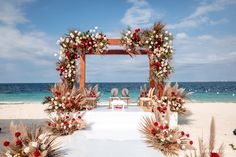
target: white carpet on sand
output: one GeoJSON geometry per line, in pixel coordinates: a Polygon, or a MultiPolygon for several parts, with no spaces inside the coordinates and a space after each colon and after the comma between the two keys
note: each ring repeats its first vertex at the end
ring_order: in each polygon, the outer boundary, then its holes
{"type": "Polygon", "coordinates": [[[86,130],[76,131],[73,135],[65,137],[63,144],[68,150],[68,157],[115,157],[163,157],[163,155],[158,151],[148,147],[144,142],[142,136],[138,130],[140,121],[144,115],[150,115],[150,113],[136,112],[125,112],[121,111],[103,112],[99,112],[94,111],[86,113],[85,119],[88,121],[88,127],[86,130]]]}

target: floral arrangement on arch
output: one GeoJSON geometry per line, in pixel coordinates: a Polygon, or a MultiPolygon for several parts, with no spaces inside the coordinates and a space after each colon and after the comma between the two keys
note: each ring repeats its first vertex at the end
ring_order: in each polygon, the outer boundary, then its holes
{"type": "Polygon", "coordinates": [[[160,108],[159,107],[159,106],[154,105],[153,109],[154,111],[154,116],[152,117],[144,117],[142,122],[140,126],[140,130],[143,134],[145,139],[145,141],[149,146],[162,152],[164,155],[169,156],[178,156],[179,152],[179,151],[184,150],[182,151],[194,149],[193,148],[193,143],[194,142],[189,139],[190,135],[189,134],[184,132],[185,131],[180,131],[179,127],[171,128],[169,127],[170,115],[170,111],[168,105],[165,109],[164,107],[160,108]]]}
{"type": "Polygon", "coordinates": [[[129,55],[139,54],[140,50],[143,47],[147,49],[148,51],[148,55],[150,60],[151,68],[151,74],[150,79],[153,80],[161,82],[168,78],[171,73],[173,69],[170,64],[173,54],[172,40],[173,40],[172,34],[165,30],[165,25],[160,22],[154,24],[153,28],[144,30],[142,32],[139,28],[132,31],[131,28],[126,29],[128,30],[122,32],[121,42],[122,44],[126,49],[127,53],[131,54],[129,55]]]}
{"type": "Polygon", "coordinates": [[[149,57],[152,71],[150,80],[151,79],[161,82],[168,78],[172,71],[173,71],[171,66],[170,63],[171,58],[172,60],[173,52],[172,41],[173,39],[172,34],[165,30],[165,25],[160,22],[156,23],[155,23],[152,29],[148,29],[143,31],[143,46],[148,49],[149,53],[149,57]]]}
{"type": "Polygon", "coordinates": [[[54,112],[58,113],[77,112],[83,109],[83,106],[86,102],[85,98],[83,94],[79,89],[75,88],[75,87],[71,89],[69,88],[67,83],[57,83],[53,86],[55,87],[50,87],[50,91],[51,91],[53,96],[50,96],[46,97],[44,102],[42,103],[44,104],[48,104],[47,108],[45,111],[49,113],[54,112]]]}
{"type": "Polygon", "coordinates": [[[176,84],[172,86],[171,85],[170,81],[168,84],[167,82],[164,88],[163,95],[159,100],[158,100],[160,104],[164,104],[164,106],[170,105],[170,111],[172,112],[176,112],[180,114],[184,114],[186,111],[185,103],[185,99],[187,99],[191,93],[192,92],[185,92],[185,89],[183,88],[179,88],[179,87],[178,83],[174,83],[176,84]]]}
{"type": "Polygon", "coordinates": [[[84,111],[82,114],[70,113],[72,114],[66,113],[68,114],[55,114],[53,117],[52,114],[49,122],[48,120],[48,129],[52,132],[57,135],[68,135],[73,133],[74,131],[84,129],[86,126],[86,122],[83,118],[83,117],[85,113],[84,111]]]}
{"type": "Polygon", "coordinates": [[[13,137],[12,136],[12,140],[5,140],[3,143],[4,149],[3,147],[4,152],[0,153],[2,157],[62,157],[65,155],[65,151],[61,150],[59,143],[56,142],[57,137],[46,131],[40,127],[38,128],[35,126],[28,128],[22,124],[16,125],[15,124],[11,122],[10,127],[11,132],[13,137]]]}
{"type": "Polygon", "coordinates": [[[127,29],[127,30],[122,32],[121,43],[126,49],[126,50],[131,56],[135,54],[139,54],[140,52],[140,48],[142,47],[141,36],[142,33],[140,28],[138,28],[133,31],[132,30],[129,26],[127,29]]]}
{"type": "Polygon", "coordinates": [[[105,34],[97,32],[97,27],[95,27],[95,29],[84,32],[82,32],[78,30],[73,30],[69,32],[69,33],[59,39],[58,43],[60,44],[60,54],[59,61],[57,64],[57,69],[60,73],[61,79],[69,84],[70,88],[72,88],[76,81],[77,75],[76,66],[76,59],[77,59],[82,55],[87,54],[85,53],[101,54],[105,52],[107,48],[108,44],[108,41],[105,34]]]}

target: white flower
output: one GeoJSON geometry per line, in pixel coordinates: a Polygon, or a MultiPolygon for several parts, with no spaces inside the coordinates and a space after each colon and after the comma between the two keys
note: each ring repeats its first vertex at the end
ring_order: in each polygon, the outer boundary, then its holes
{"type": "Polygon", "coordinates": [[[165,34],[168,34],[168,31],[165,31],[165,34]]]}
{"type": "Polygon", "coordinates": [[[37,138],[41,141],[44,140],[45,136],[45,134],[39,134],[41,135],[37,138]]]}
{"type": "Polygon", "coordinates": [[[184,151],[186,147],[183,145],[181,147],[184,151]]]}
{"type": "Polygon", "coordinates": [[[129,34],[131,34],[131,31],[126,32],[129,34]]]}
{"type": "Polygon", "coordinates": [[[25,147],[23,151],[24,151],[25,154],[28,154],[30,152],[30,148],[29,147],[25,147]]]}
{"type": "Polygon", "coordinates": [[[32,147],[37,148],[38,146],[38,142],[31,142],[32,147]]]}
{"type": "Polygon", "coordinates": [[[4,154],[8,157],[12,157],[12,155],[11,155],[9,150],[4,154]]]}
{"type": "Polygon", "coordinates": [[[179,139],[178,138],[176,142],[179,144],[181,143],[181,140],[179,139]]]}
{"type": "Polygon", "coordinates": [[[74,33],[77,33],[79,31],[75,30],[74,33]]]}

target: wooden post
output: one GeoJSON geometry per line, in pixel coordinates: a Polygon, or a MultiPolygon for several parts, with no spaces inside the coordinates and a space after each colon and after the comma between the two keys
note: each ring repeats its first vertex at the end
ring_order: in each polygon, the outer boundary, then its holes
{"type": "Polygon", "coordinates": [[[85,53],[81,55],[80,58],[80,90],[83,90],[85,86],[85,82],[86,70],[86,59],[85,61],[86,57],[85,59],[85,53]]]}
{"type": "Polygon", "coordinates": [[[147,55],[149,59],[149,88],[154,88],[155,86],[155,81],[152,79],[151,78],[152,73],[151,75],[152,72],[151,70],[152,68],[152,67],[149,56],[149,52],[148,51],[147,55]]]}
{"type": "Polygon", "coordinates": [[[159,82],[158,80],[157,87],[157,92],[158,96],[157,94],[158,98],[161,98],[163,95],[164,90],[163,83],[164,82],[159,82]]]}

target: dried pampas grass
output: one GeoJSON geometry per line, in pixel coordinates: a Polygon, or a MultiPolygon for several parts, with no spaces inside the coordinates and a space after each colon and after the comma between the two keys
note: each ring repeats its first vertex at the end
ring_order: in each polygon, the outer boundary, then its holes
{"type": "Polygon", "coordinates": [[[60,146],[60,144],[55,140],[57,140],[57,136],[51,134],[51,133],[40,127],[35,127],[37,126],[33,125],[31,127],[27,127],[23,124],[15,125],[12,121],[10,125],[10,130],[12,134],[12,139],[8,141],[9,140],[7,140],[3,142],[4,148],[4,152],[0,153],[2,157],[63,157],[65,154],[65,150],[63,151],[60,146]]]}
{"type": "Polygon", "coordinates": [[[215,149],[215,142],[216,144],[215,135],[216,137],[215,128],[215,121],[213,116],[212,118],[210,128],[210,129],[209,146],[207,147],[204,142],[203,137],[199,138],[198,142],[199,146],[199,150],[198,153],[195,149],[194,153],[192,152],[191,152],[188,154],[186,154],[186,157],[224,157],[224,144],[220,144],[222,145],[217,149],[215,149]]]}

